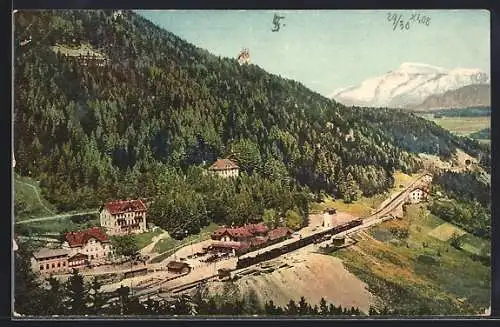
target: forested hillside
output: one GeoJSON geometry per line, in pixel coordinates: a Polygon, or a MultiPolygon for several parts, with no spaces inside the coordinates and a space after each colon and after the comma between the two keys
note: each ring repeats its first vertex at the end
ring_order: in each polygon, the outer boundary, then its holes
{"type": "Polygon", "coordinates": [[[239,65],[235,59],[220,58],[190,44],[130,11],[115,19],[110,11],[19,11],[15,18],[15,154],[18,172],[39,179],[45,196],[61,210],[98,206],[105,200],[132,197],[169,196],[182,189],[186,208],[191,208],[192,201],[198,203],[199,219],[214,218],[213,210],[223,210],[208,199],[220,199],[217,192],[226,192],[225,204],[233,207],[220,214],[229,219],[242,210],[237,201],[244,201],[257,212],[245,212],[245,217],[261,216],[264,209],[275,208],[282,212],[294,208],[304,213],[304,194],[322,190],[340,198],[358,187],[366,196],[382,192],[393,185],[392,172],[397,168],[409,173],[421,167],[414,153],[423,152],[449,157],[457,146],[475,155],[480,149],[476,142],[456,137],[432,123],[406,113],[365,108],[347,108],[308,89],[300,83],[267,73],[256,65],[239,65]],[[221,187],[195,185],[204,175],[190,166],[210,164],[215,158],[233,154],[247,176],[236,182],[213,180],[221,187]],[[108,64],[103,67],[82,64],[77,59],[57,54],[50,48],[58,44],[73,47],[88,45],[108,58],[108,64]],[[288,198],[290,203],[285,205],[275,198],[262,202],[264,194],[276,194],[288,198]],[[193,183],[189,184],[180,176],[186,174],[193,183]],[[22,40],[32,37],[32,42],[24,46],[22,40]]]}

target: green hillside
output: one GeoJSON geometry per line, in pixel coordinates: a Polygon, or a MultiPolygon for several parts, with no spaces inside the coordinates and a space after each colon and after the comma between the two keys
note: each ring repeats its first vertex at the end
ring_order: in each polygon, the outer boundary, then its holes
{"type": "MultiPolygon", "coordinates": [[[[415,153],[426,152],[449,158],[457,146],[476,156],[482,150],[477,142],[460,138],[424,119],[400,111],[345,107],[306,88],[301,83],[270,74],[255,65],[239,65],[235,59],[217,57],[184,41],[132,12],[124,12],[123,17],[113,20],[111,11],[20,11],[15,18],[15,38],[17,43],[30,34],[33,42],[15,49],[15,155],[22,176],[29,171],[40,181],[43,196],[60,210],[96,207],[108,199],[157,196],[156,208],[152,208],[153,218],[162,228],[174,230],[182,226],[194,232],[211,221],[219,223],[242,222],[261,217],[265,209],[277,209],[281,215],[292,209],[306,215],[309,192],[322,192],[353,202],[358,189],[368,197],[393,187],[393,171],[414,172],[420,167],[415,153]],[[207,177],[193,167],[211,163],[214,159],[231,154],[235,157],[243,171],[243,177],[235,181],[221,181],[207,177]],[[55,45],[78,49],[84,46],[110,60],[102,67],[93,64],[85,65],[76,57],[54,52],[55,45]]],[[[488,164],[489,154],[482,156],[488,164]]]]}
{"type": "Polygon", "coordinates": [[[56,214],[52,205],[47,202],[41,195],[41,191],[39,186],[36,182],[29,178],[16,175],[14,177],[14,187],[16,200],[14,210],[15,216],[17,220],[27,219],[33,217],[48,216],[56,214]]]}

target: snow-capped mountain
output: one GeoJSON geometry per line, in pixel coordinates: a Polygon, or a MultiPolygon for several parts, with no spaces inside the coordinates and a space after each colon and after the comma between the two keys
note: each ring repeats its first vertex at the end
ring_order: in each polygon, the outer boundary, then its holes
{"type": "Polygon", "coordinates": [[[330,97],[346,105],[368,106],[375,107],[411,108],[421,104],[426,99],[431,95],[442,94],[451,90],[455,90],[467,85],[484,84],[490,84],[490,77],[484,72],[477,69],[471,69],[459,68],[448,70],[443,68],[420,63],[403,63],[398,69],[389,72],[381,76],[367,79],[357,86],[336,90],[330,97]]]}

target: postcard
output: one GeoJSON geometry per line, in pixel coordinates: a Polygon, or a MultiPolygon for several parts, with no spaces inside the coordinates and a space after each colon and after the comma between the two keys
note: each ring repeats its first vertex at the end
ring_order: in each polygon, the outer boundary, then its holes
{"type": "Polygon", "coordinates": [[[14,10],[13,15],[13,236],[13,315],[17,318],[150,316],[199,318],[250,317],[342,317],[348,319],[371,316],[477,316],[490,314],[491,275],[490,14],[487,10],[14,10]]]}

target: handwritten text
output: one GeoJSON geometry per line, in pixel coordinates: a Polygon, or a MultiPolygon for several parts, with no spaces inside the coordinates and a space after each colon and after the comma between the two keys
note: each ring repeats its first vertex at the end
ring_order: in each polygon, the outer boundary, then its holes
{"type": "Polygon", "coordinates": [[[407,15],[395,13],[387,13],[387,20],[392,23],[393,30],[395,31],[396,29],[401,30],[409,30],[412,24],[416,24],[428,26],[430,25],[431,18],[429,16],[423,15],[419,13],[410,14],[408,19],[407,15]]]}

